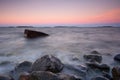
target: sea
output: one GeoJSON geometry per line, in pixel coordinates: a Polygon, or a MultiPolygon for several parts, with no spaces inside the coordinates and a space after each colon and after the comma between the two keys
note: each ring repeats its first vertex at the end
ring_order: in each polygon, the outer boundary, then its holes
{"type": "Polygon", "coordinates": [[[63,28],[57,27],[41,27],[39,28],[0,28],[0,74],[5,74],[9,72],[15,68],[15,66],[24,61],[28,61],[33,62],[37,59],[45,55],[53,55],[60,59],[62,63],[66,64],[77,65],[85,65],[85,61],[86,62],[83,57],[85,54],[89,54],[93,51],[97,51],[101,54],[102,54],[103,59],[102,62],[103,63],[107,64],[112,67],[116,65],[120,65],[120,64],[114,61],[114,59],[113,59],[116,54],[120,54],[120,27],[72,27],[61,27],[63,28]],[[50,35],[50,36],[39,38],[32,39],[28,39],[25,37],[24,36],[24,30],[27,29],[39,31],[44,32],[50,35]]]}

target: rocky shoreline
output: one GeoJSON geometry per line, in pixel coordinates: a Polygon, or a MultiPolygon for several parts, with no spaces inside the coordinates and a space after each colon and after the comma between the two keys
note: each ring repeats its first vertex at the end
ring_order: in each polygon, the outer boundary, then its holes
{"type": "MultiPolygon", "coordinates": [[[[79,65],[81,64],[76,65],[64,64],[56,57],[52,55],[45,55],[36,60],[34,63],[27,61],[25,61],[16,66],[14,70],[10,71],[8,75],[0,75],[0,80],[120,80],[120,66],[114,66],[112,69],[109,65],[102,63],[103,56],[102,58],[102,56],[99,52],[95,51],[90,52],[92,53],[83,56],[86,62],[85,61],[85,65],[79,65]],[[102,73],[89,79],[88,76],[89,78],[88,74],[91,70],[94,71],[95,71],[102,73]],[[72,72],[74,74],[69,74],[72,72]]],[[[114,61],[120,63],[120,54],[116,54],[118,55],[114,56],[114,61]]],[[[92,76],[92,73],[91,74],[92,76]]]]}

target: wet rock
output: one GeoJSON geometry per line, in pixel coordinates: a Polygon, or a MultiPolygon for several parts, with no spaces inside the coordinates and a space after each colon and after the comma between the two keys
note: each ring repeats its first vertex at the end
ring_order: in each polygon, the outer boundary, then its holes
{"type": "Polygon", "coordinates": [[[114,58],[115,61],[119,61],[120,63],[120,54],[117,54],[114,58]]]}
{"type": "Polygon", "coordinates": [[[26,38],[32,38],[41,37],[50,36],[48,34],[41,32],[32,30],[26,29],[25,28],[24,34],[26,38]]]}
{"type": "Polygon", "coordinates": [[[110,80],[106,78],[101,76],[97,76],[99,77],[95,77],[90,80],[110,80]]]}
{"type": "Polygon", "coordinates": [[[105,72],[104,72],[102,76],[110,80],[113,80],[112,76],[105,72]]]}
{"type": "Polygon", "coordinates": [[[113,80],[120,80],[120,66],[116,66],[118,67],[113,67],[112,72],[113,80]]]}
{"type": "Polygon", "coordinates": [[[90,62],[97,62],[101,63],[102,59],[102,56],[100,55],[94,54],[90,54],[88,55],[84,55],[84,59],[90,62]]]}
{"type": "Polygon", "coordinates": [[[26,72],[23,73],[22,72],[19,78],[19,80],[29,80],[30,74],[26,72]]]}
{"type": "Polygon", "coordinates": [[[64,65],[63,64],[59,59],[51,55],[46,55],[38,59],[33,63],[32,67],[32,71],[49,71],[55,73],[56,73],[60,72],[63,68],[64,65]]]}
{"type": "Polygon", "coordinates": [[[21,73],[26,72],[30,72],[31,70],[32,63],[28,61],[25,61],[21,63],[15,67],[15,69],[10,72],[10,74],[15,80],[19,80],[18,79],[21,74],[21,73]]]}
{"type": "Polygon", "coordinates": [[[0,80],[14,80],[14,79],[8,76],[4,75],[0,75],[0,80]]]}
{"type": "Polygon", "coordinates": [[[57,75],[51,72],[43,71],[35,71],[31,73],[29,79],[30,80],[61,80],[57,75]]]}
{"type": "Polygon", "coordinates": [[[91,54],[101,54],[97,51],[92,51],[91,54]]]}
{"type": "Polygon", "coordinates": [[[110,67],[106,64],[101,64],[93,62],[89,62],[85,64],[87,65],[87,66],[94,69],[94,68],[98,69],[102,71],[109,72],[110,71],[110,67]]]}

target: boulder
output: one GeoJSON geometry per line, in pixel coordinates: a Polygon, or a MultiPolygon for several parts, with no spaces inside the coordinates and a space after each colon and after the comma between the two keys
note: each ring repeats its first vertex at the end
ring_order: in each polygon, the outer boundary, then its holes
{"type": "Polygon", "coordinates": [[[113,80],[120,80],[120,66],[116,66],[118,67],[113,67],[112,72],[113,80]]]}
{"type": "Polygon", "coordinates": [[[84,55],[84,59],[90,62],[97,62],[101,63],[102,59],[102,56],[101,55],[93,54],[87,54],[89,55],[84,55]]]}
{"type": "Polygon", "coordinates": [[[86,63],[87,66],[91,68],[96,69],[94,68],[101,70],[102,71],[109,72],[110,71],[110,67],[106,64],[101,64],[93,62],[90,62],[86,63]]]}
{"type": "Polygon", "coordinates": [[[31,70],[32,62],[26,61],[25,61],[21,63],[16,66],[15,69],[10,72],[10,74],[15,80],[19,80],[18,79],[21,74],[21,73],[26,72],[30,72],[31,70]]]}
{"type": "Polygon", "coordinates": [[[120,54],[116,54],[118,55],[115,55],[114,59],[115,61],[119,61],[120,63],[120,54]]]}
{"type": "Polygon", "coordinates": [[[48,34],[41,32],[32,30],[26,29],[25,28],[24,34],[26,38],[34,38],[41,37],[50,36],[48,34]]]}
{"type": "Polygon", "coordinates": [[[31,73],[30,76],[29,80],[62,80],[60,79],[59,79],[57,75],[51,72],[43,71],[35,71],[31,73]]]}
{"type": "Polygon", "coordinates": [[[55,73],[56,73],[60,72],[63,68],[64,65],[63,64],[59,59],[51,55],[46,55],[38,59],[33,63],[32,67],[32,71],[49,71],[55,73]]]}
{"type": "Polygon", "coordinates": [[[14,80],[14,79],[6,75],[0,75],[0,80],[14,80]]]}
{"type": "Polygon", "coordinates": [[[90,80],[110,80],[106,78],[101,76],[97,76],[99,77],[95,77],[90,80]]]}

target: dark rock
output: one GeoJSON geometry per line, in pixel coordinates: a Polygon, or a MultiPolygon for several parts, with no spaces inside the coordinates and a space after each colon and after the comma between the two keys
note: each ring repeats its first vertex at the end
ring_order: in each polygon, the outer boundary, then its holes
{"type": "Polygon", "coordinates": [[[23,73],[22,72],[19,78],[19,80],[29,80],[30,74],[26,72],[23,73]]]}
{"type": "Polygon", "coordinates": [[[112,76],[105,72],[104,71],[102,76],[110,80],[113,80],[112,76]]]}
{"type": "Polygon", "coordinates": [[[100,55],[94,54],[90,54],[88,55],[84,55],[84,58],[88,61],[93,62],[97,62],[101,63],[102,59],[102,56],[100,55]]]}
{"type": "Polygon", "coordinates": [[[8,76],[2,75],[0,75],[0,80],[14,80],[14,79],[8,76]]]}
{"type": "Polygon", "coordinates": [[[102,71],[109,72],[110,71],[110,67],[106,64],[101,64],[93,62],[89,62],[85,64],[88,66],[89,66],[89,67],[94,69],[94,68],[98,69],[102,71]]]}
{"type": "Polygon", "coordinates": [[[90,80],[110,80],[106,78],[101,76],[97,76],[99,77],[95,77],[90,80]]]}
{"type": "Polygon", "coordinates": [[[92,51],[91,54],[100,54],[100,53],[96,51],[92,51]]]}
{"type": "Polygon", "coordinates": [[[21,73],[26,72],[30,72],[31,70],[32,63],[27,61],[25,61],[21,63],[15,67],[15,69],[10,72],[10,74],[15,80],[19,80],[18,79],[21,74],[21,73]]]}
{"type": "Polygon", "coordinates": [[[35,71],[31,73],[29,79],[30,80],[63,80],[61,79],[55,74],[51,72],[43,71],[35,71]]]}
{"type": "Polygon", "coordinates": [[[120,80],[120,66],[116,66],[118,67],[113,67],[112,72],[113,80],[120,80]]]}
{"type": "Polygon", "coordinates": [[[61,61],[57,58],[51,55],[46,55],[38,59],[33,63],[32,67],[32,71],[49,71],[55,73],[56,73],[60,72],[63,68],[64,64],[63,66],[63,62],[62,64],[61,61]]]}
{"type": "Polygon", "coordinates": [[[24,34],[26,38],[32,38],[41,37],[50,36],[47,34],[42,32],[31,30],[25,29],[24,34]]]}
{"type": "Polygon", "coordinates": [[[120,63],[120,54],[117,54],[114,58],[114,60],[119,61],[120,63]]]}

